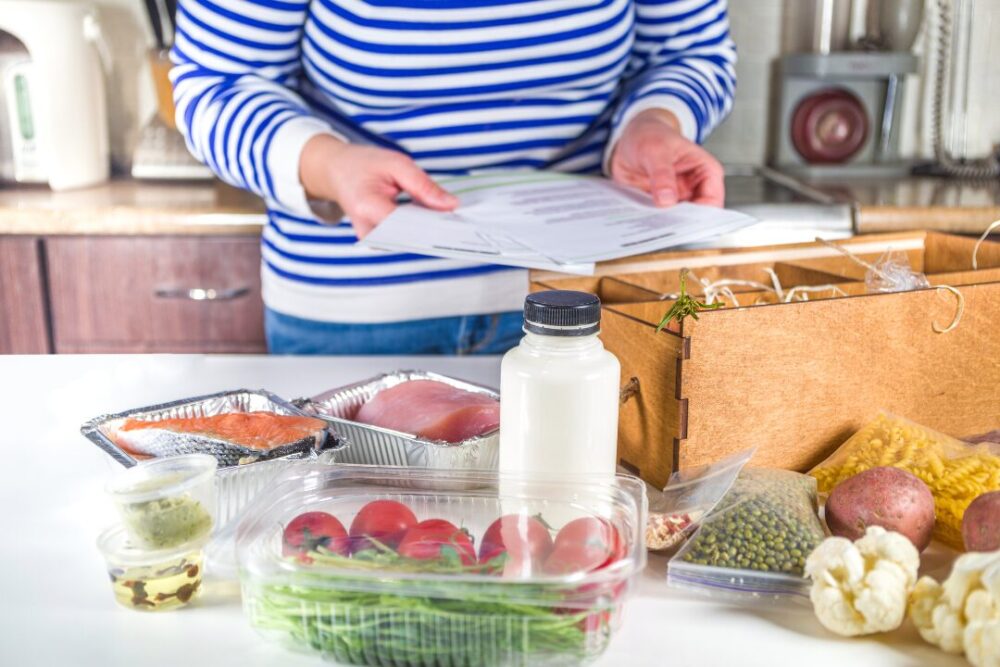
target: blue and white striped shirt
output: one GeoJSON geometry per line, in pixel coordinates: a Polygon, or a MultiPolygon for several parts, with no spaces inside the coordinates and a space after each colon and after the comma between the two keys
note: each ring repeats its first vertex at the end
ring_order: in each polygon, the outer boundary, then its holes
{"type": "Polygon", "coordinates": [[[299,155],[306,140],[327,131],[352,142],[377,145],[405,152],[431,174],[519,168],[596,172],[626,123],[643,109],[664,108],[675,112],[687,137],[700,141],[727,115],[733,100],[735,49],[729,34],[726,0],[180,0],[178,8],[173,78],[178,125],[193,153],[224,180],[264,197],[269,211],[262,241],[264,296],[267,306],[293,316],[336,322],[378,322],[519,309],[528,285],[524,271],[400,253],[384,253],[358,247],[349,223],[323,224],[313,213],[298,178],[299,155]]]}

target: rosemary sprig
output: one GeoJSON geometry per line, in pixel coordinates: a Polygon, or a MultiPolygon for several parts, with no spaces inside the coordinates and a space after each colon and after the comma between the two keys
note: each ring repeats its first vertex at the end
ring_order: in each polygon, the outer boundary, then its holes
{"type": "Polygon", "coordinates": [[[698,312],[705,310],[714,310],[724,307],[723,303],[719,302],[708,304],[698,301],[687,293],[686,287],[687,269],[682,269],[680,273],[680,284],[679,293],[677,298],[658,325],[656,330],[657,334],[672,321],[682,322],[684,318],[690,316],[698,320],[698,312]]]}

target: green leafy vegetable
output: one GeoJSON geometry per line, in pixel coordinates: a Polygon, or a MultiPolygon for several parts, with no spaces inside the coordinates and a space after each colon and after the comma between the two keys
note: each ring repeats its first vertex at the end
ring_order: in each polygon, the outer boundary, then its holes
{"type": "Polygon", "coordinates": [[[462,596],[455,596],[454,585],[436,578],[420,582],[419,594],[414,594],[412,580],[381,579],[378,592],[370,592],[370,580],[351,576],[343,570],[353,568],[364,571],[441,574],[483,573],[493,571],[496,564],[463,566],[459,559],[421,560],[403,557],[388,550],[371,550],[362,558],[349,558],[321,550],[312,554],[316,566],[334,566],[335,574],[323,567],[314,572],[301,571],[282,584],[258,586],[245,598],[251,618],[259,628],[282,632],[297,644],[308,646],[342,663],[426,667],[451,666],[532,665],[552,660],[565,664],[577,664],[601,651],[610,637],[612,617],[619,603],[606,598],[594,600],[593,606],[583,609],[561,607],[565,600],[565,586],[511,582],[508,600],[495,594],[498,581],[478,585],[465,582],[462,596]],[[392,588],[403,586],[410,590],[394,593],[392,588]],[[520,602],[525,599],[539,600],[532,604],[520,602]]]}
{"type": "Polygon", "coordinates": [[[721,308],[725,305],[720,302],[709,304],[698,301],[687,293],[686,287],[687,269],[683,269],[680,273],[680,285],[678,297],[658,325],[656,330],[657,334],[672,321],[682,322],[684,318],[690,316],[698,320],[698,312],[705,310],[713,310],[721,308]]]}

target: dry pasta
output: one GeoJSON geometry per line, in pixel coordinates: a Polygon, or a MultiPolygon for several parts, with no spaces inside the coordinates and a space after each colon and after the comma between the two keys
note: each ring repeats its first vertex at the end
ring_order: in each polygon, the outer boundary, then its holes
{"type": "Polygon", "coordinates": [[[961,524],[964,511],[974,499],[983,493],[1000,490],[1000,456],[987,445],[969,445],[906,420],[882,413],[878,418],[857,432],[825,461],[810,472],[817,480],[820,492],[825,494],[842,481],[862,471],[879,466],[891,466],[907,470],[925,482],[934,496],[936,520],[934,537],[952,547],[962,550],[961,524]]]}

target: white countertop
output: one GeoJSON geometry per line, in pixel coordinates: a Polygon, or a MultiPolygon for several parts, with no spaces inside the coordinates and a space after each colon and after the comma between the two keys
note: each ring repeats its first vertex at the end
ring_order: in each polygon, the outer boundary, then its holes
{"type": "MultiPolygon", "coordinates": [[[[265,388],[288,398],[308,395],[388,370],[422,368],[493,385],[498,384],[498,358],[317,358],[177,356],[0,356],[0,413],[4,416],[0,439],[0,502],[4,535],[0,542],[0,665],[200,666],[322,665],[316,656],[289,652],[260,638],[243,619],[236,592],[224,584],[207,585],[203,596],[186,609],[164,614],[140,614],[116,606],[95,541],[100,530],[113,521],[113,511],[103,495],[102,485],[117,465],[79,434],[80,423],[99,414],[225,389],[265,388]]],[[[664,581],[666,560],[653,557],[625,611],[625,622],[599,666],[828,665],[837,667],[938,665],[947,667],[967,664],[922,642],[911,625],[880,639],[839,639],[822,630],[807,606],[743,605],[726,603],[670,589],[664,581]]],[[[931,568],[938,573],[948,564],[941,552],[933,552],[931,568]]]]}

